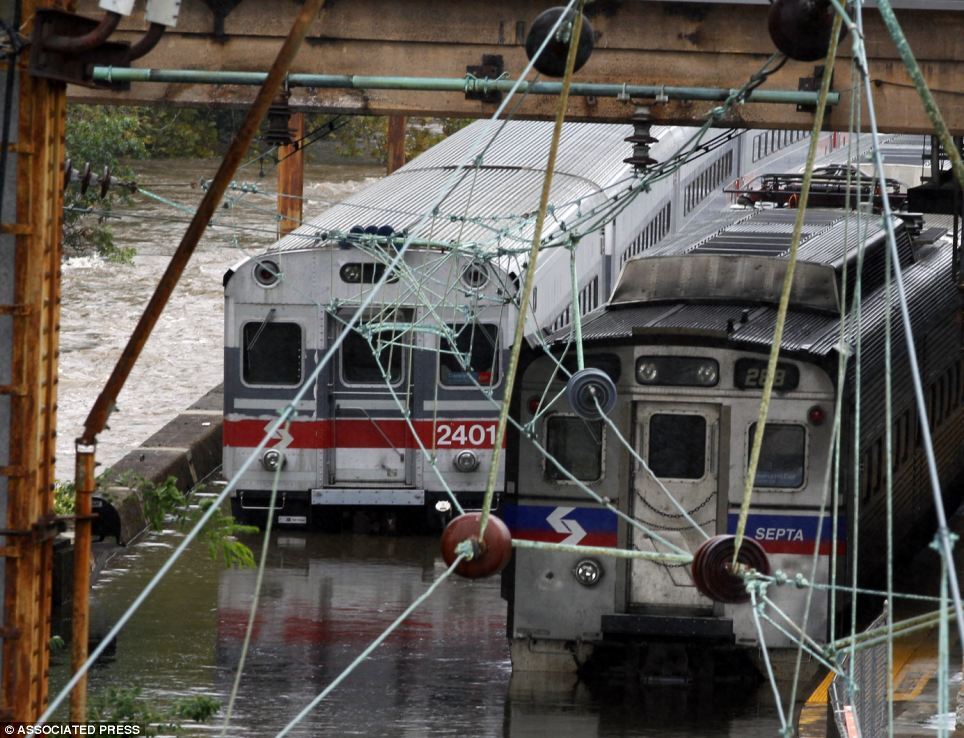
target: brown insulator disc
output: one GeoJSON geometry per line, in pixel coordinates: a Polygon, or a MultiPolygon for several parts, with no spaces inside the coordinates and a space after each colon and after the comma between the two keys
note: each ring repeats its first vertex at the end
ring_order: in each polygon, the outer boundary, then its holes
{"type": "MultiPolygon", "coordinates": [[[[735,548],[735,535],[717,535],[703,542],[695,554],[691,567],[693,580],[698,590],[704,595],[715,601],[726,603],[741,603],[750,600],[744,580],[732,570],[733,555],[735,548]]],[[[769,575],[770,567],[767,555],[760,544],[752,538],[744,538],[737,558],[738,564],[764,575],[769,575]]]]}
{"type": "Polygon", "coordinates": [[[461,562],[455,570],[457,574],[472,579],[487,577],[500,572],[508,563],[512,552],[511,535],[505,523],[495,516],[489,516],[482,541],[479,540],[481,512],[464,513],[453,519],[444,530],[441,541],[442,556],[447,565],[451,565],[458,557],[457,546],[464,541],[472,541],[474,554],[472,558],[461,562]]]}

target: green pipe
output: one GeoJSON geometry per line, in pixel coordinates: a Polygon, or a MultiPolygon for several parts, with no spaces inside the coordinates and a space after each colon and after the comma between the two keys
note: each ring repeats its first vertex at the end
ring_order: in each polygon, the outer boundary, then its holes
{"type": "MultiPolygon", "coordinates": [[[[294,73],[287,76],[287,88],[377,89],[471,93],[509,92],[515,83],[512,79],[484,79],[471,76],[456,78],[303,74],[294,73]]],[[[261,85],[266,75],[260,72],[218,71],[174,69],[125,68],[94,66],[92,79],[97,82],[151,82],[175,84],[261,85]]],[[[579,96],[684,100],[723,101],[737,93],[737,89],[675,86],[586,83],[572,83],[569,94],[579,96]]],[[[749,94],[747,102],[816,106],[818,99],[818,92],[756,89],[749,94]]],[[[557,96],[561,92],[562,82],[522,82],[518,89],[519,93],[557,96]]],[[[840,103],[840,93],[830,92],[827,100],[828,106],[840,103]]]]}

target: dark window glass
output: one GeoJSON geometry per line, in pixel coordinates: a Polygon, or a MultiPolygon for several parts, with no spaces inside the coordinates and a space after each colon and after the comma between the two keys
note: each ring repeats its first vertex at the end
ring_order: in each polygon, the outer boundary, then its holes
{"type": "Polygon", "coordinates": [[[391,384],[397,384],[402,376],[402,358],[403,346],[394,343],[399,334],[387,331],[373,335],[371,345],[365,337],[352,330],[346,337],[341,346],[342,371],[345,382],[352,384],[384,384],[383,371],[388,374],[391,384]]]}
{"type": "Polygon", "coordinates": [[[302,375],[302,330],[298,324],[287,322],[250,322],[243,325],[242,340],[242,379],[249,384],[272,385],[296,385],[300,383],[302,375]]]}
{"type": "Polygon", "coordinates": [[[704,475],[706,458],[706,421],[703,416],[686,414],[656,414],[651,417],[649,427],[649,444],[648,463],[654,475],[661,478],[684,479],[701,479],[704,475]]]}
{"type": "Polygon", "coordinates": [[[648,385],[699,386],[709,387],[718,385],[719,379],[719,363],[713,358],[695,357],[642,356],[636,360],[636,378],[639,383],[648,385]]]}
{"type": "MultiPolygon", "coordinates": [[[[548,419],[546,425],[546,447],[549,454],[553,457],[577,479],[581,481],[598,481],[602,475],[602,442],[603,426],[601,420],[585,420],[581,418],[568,416],[553,416],[548,419]]],[[[557,481],[569,479],[548,459],[545,466],[547,480],[557,481]]]]}
{"type": "Polygon", "coordinates": [[[481,385],[493,385],[498,382],[499,356],[499,348],[498,327],[494,325],[473,323],[452,324],[448,326],[456,335],[456,344],[454,348],[447,338],[441,337],[439,341],[439,380],[441,384],[449,386],[471,386],[476,382],[481,385]],[[460,361],[460,356],[468,361],[468,367],[464,369],[460,361]]]}
{"type": "MultiPolygon", "coordinates": [[[[802,425],[775,424],[767,424],[765,431],[755,482],[755,487],[786,488],[797,488],[803,485],[804,477],[806,430],[802,425]]],[[[755,422],[750,428],[747,464],[751,453],[756,427],[755,422]]]]}

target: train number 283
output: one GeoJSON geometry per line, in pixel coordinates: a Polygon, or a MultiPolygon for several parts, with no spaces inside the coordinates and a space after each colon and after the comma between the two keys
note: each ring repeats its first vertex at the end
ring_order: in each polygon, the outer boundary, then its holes
{"type": "Polygon", "coordinates": [[[452,446],[494,446],[495,442],[496,430],[495,424],[438,424],[436,428],[436,436],[435,443],[437,447],[452,446]]]}

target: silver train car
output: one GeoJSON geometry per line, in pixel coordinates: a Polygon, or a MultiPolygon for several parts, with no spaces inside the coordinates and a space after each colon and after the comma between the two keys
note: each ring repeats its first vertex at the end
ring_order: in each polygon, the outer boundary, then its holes
{"type": "MultiPolygon", "coordinates": [[[[608,417],[653,473],[649,475],[602,419],[586,419],[566,400],[564,367],[574,368],[568,330],[549,339],[554,358],[543,353],[526,365],[519,391],[519,421],[563,467],[545,460],[523,436],[510,472],[502,514],[516,539],[645,550],[667,549],[586,495],[580,483],[683,551],[695,553],[705,536],[735,533],[796,210],[772,208],[726,212],[626,263],[609,303],[582,321],[586,365],[606,372],[615,384],[617,401],[608,417]],[[697,526],[688,523],[660,486],[673,494],[697,526]]],[[[857,237],[853,217],[841,210],[808,210],[746,534],[763,548],[771,570],[808,576],[819,536],[817,582],[827,583],[834,539],[830,509],[820,517],[828,469],[832,467],[831,432],[838,393],[843,391],[837,582],[844,583],[856,555],[861,586],[878,583],[885,553],[885,467],[892,466],[896,540],[909,542],[912,530],[934,524],[933,507],[898,314],[894,312],[892,459],[884,451],[884,269],[885,237],[881,218],[864,216],[861,322],[847,328],[845,356],[840,351],[841,294],[852,304],[857,270],[857,237]],[[857,427],[854,352],[859,331],[862,355],[861,416],[857,427]],[[845,387],[837,387],[838,365],[846,361],[845,387]],[[849,546],[859,523],[859,551],[849,546]],[[849,226],[850,249],[843,248],[849,226]]],[[[594,667],[631,653],[639,668],[656,676],[687,679],[708,652],[754,661],[762,644],[777,651],[793,644],[766,622],[761,644],[748,604],[725,604],[701,594],[690,566],[519,548],[503,577],[514,671],[594,671],[594,667]]],[[[948,216],[935,216],[922,226],[921,215],[895,217],[902,268],[928,405],[927,413],[944,491],[960,493],[964,467],[964,366],[962,362],[959,301],[948,216]]],[[[773,586],[768,595],[796,623],[803,623],[806,589],[773,586]]],[[[829,602],[826,590],[815,590],[807,633],[820,642],[828,636],[829,602]]]]}
{"type": "MultiPolygon", "coordinates": [[[[495,433],[496,403],[502,400],[502,361],[516,317],[512,303],[532,232],[550,139],[551,123],[509,121],[441,204],[435,201],[458,167],[471,159],[488,122],[472,123],[388,177],[305,223],[264,253],[240,263],[225,275],[224,474],[234,475],[282,408],[290,401],[388,268],[402,235],[413,231],[425,212],[436,212],[417,233],[417,240],[297,408],[297,414],[241,478],[231,501],[236,518],[263,521],[278,468],[278,519],[281,525],[308,526],[314,513],[331,521],[341,509],[429,511],[452,494],[469,509],[480,504],[495,433]],[[473,244],[457,253],[448,244],[473,244]],[[463,367],[456,354],[471,358],[463,367]]],[[[786,166],[801,161],[807,142],[801,133],[762,131],[732,138],[714,130],[707,138],[715,143],[625,207],[614,220],[580,241],[575,250],[579,312],[590,313],[606,299],[624,262],[726,203],[723,186],[743,181],[768,166],[786,166]]],[[[579,217],[624,192],[634,173],[628,163],[630,126],[566,123],[551,192],[553,211],[544,231],[546,241],[561,240],[579,217]]],[[[549,247],[540,258],[532,309],[525,319],[529,341],[570,325],[573,301],[569,249],[549,247]]],[[[668,161],[692,133],[684,129],[653,127],[652,157],[668,161]]],[[[844,142],[828,135],[822,144],[828,153],[844,142]]]]}

